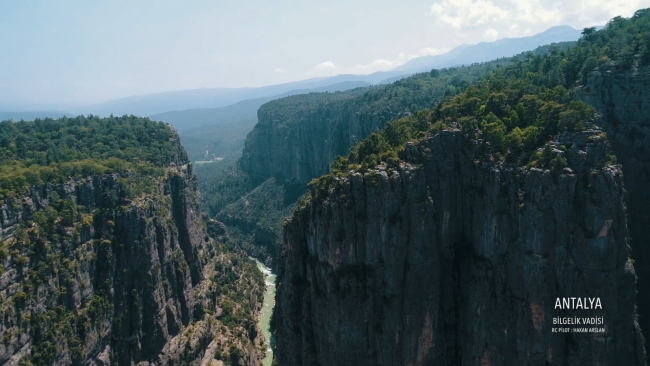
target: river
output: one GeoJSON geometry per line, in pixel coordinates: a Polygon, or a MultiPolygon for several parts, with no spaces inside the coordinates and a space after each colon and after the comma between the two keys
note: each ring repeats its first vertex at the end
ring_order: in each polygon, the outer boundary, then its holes
{"type": "Polygon", "coordinates": [[[264,275],[266,287],[264,296],[263,305],[259,320],[259,326],[262,331],[267,343],[267,351],[266,356],[263,361],[263,366],[271,366],[273,358],[273,354],[270,345],[271,336],[270,327],[270,322],[275,303],[276,284],[275,286],[276,275],[272,273],[271,269],[267,267],[259,261],[255,260],[257,266],[264,275]]]}

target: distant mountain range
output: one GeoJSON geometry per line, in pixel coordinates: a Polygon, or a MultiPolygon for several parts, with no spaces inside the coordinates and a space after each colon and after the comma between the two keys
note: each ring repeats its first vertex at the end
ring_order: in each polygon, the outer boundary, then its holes
{"type": "Polygon", "coordinates": [[[0,119],[32,119],[38,117],[59,117],[64,115],[93,114],[102,116],[130,114],[148,116],[172,123],[179,129],[201,126],[202,123],[211,123],[226,118],[231,120],[233,113],[238,119],[245,108],[250,115],[252,106],[258,107],[265,102],[282,96],[320,90],[343,90],[371,84],[381,84],[391,82],[418,72],[428,71],[434,68],[441,68],[472,64],[510,56],[547,44],[559,42],[572,41],[579,39],[581,32],[568,26],[556,26],[534,36],[515,38],[506,38],[491,42],[483,42],[473,45],[461,45],[442,55],[418,57],[390,71],[381,71],[366,75],[356,75],[348,74],[310,79],[282,84],[253,88],[208,88],[165,92],[133,96],[76,108],[70,111],[48,112],[12,112],[10,105],[0,103],[0,119]],[[232,107],[218,111],[214,109],[227,106],[232,107]],[[179,111],[193,110],[185,114],[179,111]]]}
{"type": "Polygon", "coordinates": [[[229,105],[243,100],[267,97],[298,89],[308,89],[321,87],[333,84],[324,78],[316,78],[300,81],[255,88],[205,88],[189,90],[173,91],[158,93],[133,96],[78,108],[80,113],[106,115],[112,114],[116,115],[131,114],[146,116],[163,112],[202,108],[215,108],[229,105]]]}
{"type": "Polygon", "coordinates": [[[433,56],[426,56],[415,58],[396,68],[392,71],[413,72],[417,72],[428,71],[435,68],[439,69],[441,68],[466,65],[478,62],[484,62],[504,57],[510,57],[523,52],[535,49],[540,46],[558,42],[577,41],[581,36],[581,31],[575,29],[569,26],[563,25],[550,28],[543,32],[532,36],[517,38],[505,38],[492,42],[483,42],[473,45],[461,45],[444,54],[433,56]]]}
{"type": "Polygon", "coordinates": [[[144,95],[122,99],[88,107],[95,114],[113,113],[117,115],[125,113],[152,115],[167,111],[202,108],[212,108],[224,106],[249,99],[267,98],[285,93],[296,94],[301,90],[315,89],[343,83],[358,82],[370,84],[381,84],[394,81],[418,72],[428,71],[434,68],[441,68],[472,64],[476,62],[484,62],[503,57],[509,57],[547,44],[578,40],[582,32],[568,26],[556,26],[533,36],[517,38],[506,38],[491,42],[483,42],[473,45],[461,45],[442,55],[418,57],[390,71],[381,71],[366,75],[343,74],[325,78],[319,78],[258,88],[234,89],[203,89],[144,95]],[[140,112],[124,112],[128,110],[140,112]]]}
{"type": "Polygon", "coordinates": [[[230,123],[257,118],[257,111],[261,105],[275,99],[291,95],[311,93],[312,92],[331,92],[342,91],[372,85],[364,81],[345,81],[340,83],[309,89],[299,89],[286,92],[269,97],[244,100],[227,106],[216,108],[203,108],[178,111],[172,111],[151,115],[149,116],[155,120],[167,122],[173,125],[178,131],[182,131],[206,125],[230,123]]]}
{"type": "Polygon", "coordinates": [[[39,111],[17,112],[6,112],[0,111],[0,121],[9,120],[11,119],[17,121],[23,120],[27,121],[32,120],[39,118],[47,118],[45,117],[54,118],[60,118],[66,116],[71,117],[72,114],[58,112],[48,111],[39,111]]]}

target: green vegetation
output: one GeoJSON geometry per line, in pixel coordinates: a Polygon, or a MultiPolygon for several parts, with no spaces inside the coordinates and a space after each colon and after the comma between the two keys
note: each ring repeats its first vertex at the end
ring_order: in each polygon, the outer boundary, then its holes
{"type": "Polygon", "coordinates": [[[553,136],[565,131],[580,131],[594,126],[594,110],[586,104],[575,99],[572,89],[585,81],[588,73],[600,66],[623,70],[650,64],[650,9],[637,11],[631,19],[615,18],[601,31],[586,29],[583,37],[574,48],[562,49],[552,46],[546,54],[529,53],[513,58],[509,64],[489,74],[457,95],[447,94],[434,108],[418,111],[414,115],[391,122],[380,132],[376,132],[353,148],[347,157],[338,157],[332,165],[332,173],[313,180],[309,185],[312,197],[322,193],[332,185],[336,176],[345,176],[351,170],[364,171],[383,162],[392,168],[405,158],[405,143],[409,141],[420,143],[433,133],[446,129],[459,128],[467,137],[484,142],[482,146],[495,163],[511,163],[550,167],[557,170],[567,163],[552,157],[550,145],[540,150],[553,136]]]}
{"type": "MultiPolygon", "coordinates": [[[[452,97],[460,93],[487,74],[511,64],[517,58],[501,58],[493,61],[458,67],[448,68],[421,73],[387,84],[353,89],[342,92],[326,93],[311,93],[285,97],[265,104],[260,107],[259,113],[273,116],[274,123],[273,128],[288,133],[302,123],[329,123],[340,122],[341,116],[336,115],[336,111],[352,112],[363,117],[377,116],[383,125],[399,116],[432,107],[445,97],[452,97]]],[[[547,53],[551,46],[541,46],[527,55],[542,55],[547,53]]],[[[574,42],[566,42],[552,46],[559,50],[567,50],[574,42]]]]}
{"type": "Polygon", "coordinates": [[[408,112],[412,113],[425,108],[432,107],[434,103],[445,96],[453,96],[464,90],[470,84],[486,74],[510,62],[507,58],[486,63],[463,67],[445,69],[422,73],[402,79],[390,84],[353,89],[344,92],[326,93],[311,93],[286,97],[263,105],[258,113],[272,115],[274,120],[274,129],[288,133],[299,124],[309,121],[323,123],[333,123],[341,118],[335,111],[352,111],[361,115],[376,115],[385,123],[389,121],[394,117],[408,112]]]}
{"type": "Polygon", "coordinates": [[[235,248],[243,249],[247,253],[263,262],[268,266],[272,266],[277,243],[283,239],[282,228],[278,223],[278,218],[288,217],[292,213],[294,204],[299,195],[304,194],[304,185],[295,185],[287,184],[276,178],[270,178],[233,203],[227,206],[216,216],[217,220],[227,223],[238,223],[229,228],[228,233],[230,237],[228,244],[235,248]],[[255,227],[254,233],[240,229],[240,227],[255,227]]]}
{"type": "Polygon", "coordinates": [[[258,120],[254,116],[253,118],[244,120],[239,120],[228,123],[221,123],[208,125],[188,130],[183,130],[179,131],[181,141],[186,150],[191,161],[210,160],[219,157],[224,159],[218,163],[230,165],[238,159],[244,146],[244,143],[247,133],[251,131],[258,120]]]}
{"type": "MultiPolygon", "coordinates": [[[[408,114],[413,114],[422,109],[431,108],[442,99],[455,96],[487,74],[511,63],[511,59],[505,58],[489,62],[463,67],[435,70],[405,78],[390,84],[359,88],[338,92],[314,93],[302,94],[281,98],[262,105],[259,111],[260,115],[271,115],[274,122],[272,127],[275,135],[291,137],[302,124],[342,124],[352,114],[357,114],[364,129],[368,125],[367,121],[377,118],[382,128],[387,122],[408,114]]],[[[202,207],[213,217],[230,204],[238,200],[248,192],[256,188],[261,182],[252,182],[248,174],[236,164],[222,171],[216,166],[206,166],[196,170],[201,185],[202,207]]],[[[248,143],[252,145],[259,143],[261,126],[256,125],[247,138],[248,143]]],[[[546,46],[536,49],[531,55],[544,54],[550,48],[546,46]]],[[[562,50],[566,49],[572,44],[565,43],[555,46],[562,50]]],[[[367,130],[364,135],[355,137],[363,138],[371,134],[372,130],[367,130]]]]}
{"type": "Polygon", "coordinates": [[[636,66],[642,66],[650,64],[650,9],[640,9],[629,19],[618,16],[612,19],[603,30],[597,31],[593,28],[586,28],[583,32],[583,37],[569,55],[563,68],[567,84],[578,82],[583,84],[588,73],[598,67],[607,66],[617,70],[628,70],[636,66]]]}
{"type": "Polygon", "coordinates": [[[256,323],[254,304],[245,298],[248,293],[256,297],[260,304],[263,299],[263,291],[265,287],[264,278],[262,274],[251,260],[242,258],[237,255],[229,255],[227,256],[219,256],[214,262],[214,274],[211,279],[215,296],[219,296],[217,303],[222,308],[222,313],[219,317],[223,324],[230,328],[235,328],[238,324],[243,326],[256,323]]]}
{"type": "MultiPolygon", "coordinates": [[[[13,303],[5,303],[0,309],[6,319],[13,319],[8,325],[17,336],[29,331],[32,336],[31,354],[20,361],[24,365],[50,365],[54,363],[61,347],[65,347],[76,363],[88,356],[83,349],[84,338],[104,323],[113,307],[109,299],[110,288],[108,287],[112,255],[110,253],[111,233],[101,233],[100,227],[96,226],[98,239],[80,245],[79,240],[82,230],[89,230],[98,214],[76,203],[74,197],[63,199],[55,192],[51,193],[48,206],[37,211],[32,220],[21,223],[13,236],[0,244],[0,260],[10,259],[9,264],[23,274],[19,290],[11,299],[13,303]],[[70,301],[80,266],[95,265],[99,273],[98,282],[100,286],[82,307],[77,308],[70,301]],[[44,311],[34,306],[39,301],[43,301],[47,307],[44,311]],[[88,255],[89,246],[95,248],[96,255],[88,255]],[[109,242],[108,248],[103,242],[109,242]]],[[[13,333],[8,331],[4,336],[9,342],[13,333]]]]}
{"type": "MultiPolygon", "coordinates": [[[[84,364],[97,355],[97,342],[110,342],[119,363],[137,358],[151,322],[147,308],[151,306],[153,288],[158,286],[168,297],[187,278],[191,278],[200,307],[187,310],[183,323],[206,322],[220,324],[216,327],[201,327],[212,332],[193,335],[194,325],[175,330],[190,338],[205,337],[183,348],[184,354],[176,356],[174,364],[184,364],[205,352],[205,346],[218,335],[224,339],[225,360],[237,360],[237,348],[229,349],[255,333],[255,313],[263,296],[264,284],[262,276],[253,263],[219,243],[213,243],[207,234],[203,239],[210,250],[191,261],[178,246],[161,264],[150,267],[135,265],[128,258],[140,258],[144,261],[152,254],[145,239],[157,230],[167,231],[163,236],[178,245],[179,227],[173,214],[171,197],[160,188],[169,186],[179,171],[170,168],[175,164],[185,164],[187,158],[175,132],[167,125],[132,116],[104,118],[78,116],[74,118],[49,119],[30,122],[0,122],[0,202],[17,211],[25,204],[24,196],[35,196],[25,191],[29,186],[52,183],[49,189],[38,189],[36,211],[14,226],[9,236],[0,241],[0,274],[11,270],[19,280],[9,296],[0,298],[0,314],[4,322],[0,338],[4,345],[16,346],[19,338],[29,337],[31,349],[20,361],[20,365],[49,365],[66,362],[76,365],[84,364]],[[61,183],[73,179],[88,177],[93,180],[77,180],[75,190],[68,192],[61,183]],[[95,195],[94,207],[87,207],[77,202],[86,194],[95,195]],[[143,234],[134,241],[128,238],[132,225],[139,225],[143,234]],[[211,268],[203,278],[193,270],[211,268]],[[141,214],[155,209],[154,217],[141,214]],[[211,263],[205,264],[205,255],[209,255],[211,263]]],[[[187,199],[193,199],[193,192],[189,192],[187,199]]]]}
{"type": "Polygon", "coordinates": [[[498,160],[517,162],[527,162],[533,152],[552,136],[559,132],[583,130],[593,124],[594,109],[583,103],[573,100],[571,95],[562,85],[551,88],[541,85],[535,85],[534,79],[541,71],[529,66],[525,71],[526,78],[508,76],[510,68],[495,73],[479,85],[470,87],[464,92],[437,105],[435,109],[419,111],[413,116],[390,122],[383,131],[374,133],[368,138],[353,148],[347,158],[338,157],[333,164],[332,173],[346,173],[350,170],[366,170],[383,162],[394,167],[405,157],[405,143],[409,141],[422,141],[431,133],[450,128],[459,128],[471,137],[480,138],[484,141],[487,149],[498,160]]]}
{"type": "MultiPolygon", "coordinates": [[[[340,136],[344,139],[353,138],[362,139],[371,134],[375,128],[371,120],[378,119],[380,128],[390,121],[405,115],[413,114],[422,109],[431,108],[444,98],[449,98],[459,94],[486,74],[510,64],[512,60],[507,58],[464,67],[435,70],[405,78],[390,84],[358,88],[341,92],[311,93],[291,96],[278,99],[260,106],[259,114],[272,116],[274,138],[285,135],[289,140],[294,138],[297,130],[306,124],[310,124],[309,129],[312,125],[339,124],[347,124],[346,119],[353,115],[358,115],[362,130],[359,136],[340,136]]],[[[216,167],[201,167],[197,172],[200,177],[203,209],[214,217],[229,204],[233,203],[262,183],[262,181],[252,182],[247,172],[244,171],[237,164],[218,173],[216,167]]],[[[247,143],[252,147],[267,135],[261,135],[262,128],[258,123],[247,137],[247,143]]],[[[544,54],[550,48],[546,46],[536,49],[531,55],[544,54]]],[[[565,43],[555,46],[561,50],[567,49],[572,43],[565,43]]],[[[347,152],[347,143],[340,142],[341,153],[347,152]]],[[[281,225],[279,220],[276,226],[281,225]]]]}
{"type": "Polygon", "coordinates": [[[161,168],[168,165],[185,152],[172,142],[176,135],[168,125],[133,116],[101,118],[92,115],[69,118],[36,120],[32,122],[16,122],[8,121],[0,122],[0,197],[5,196],[11,192],[18,193],[30,185],[61,182],[71,178],[77,178],[105,174],[109,172],[123,172],[127,170],[136,175],[155,176],[162,174],[161,168]]]}
{"type": "Polygon", "coordinates": [[[193,162],[193,171],[198,180],[202,193],[210,187],[215,185],[220,176],[223,180],[224,173],[233,167],[237,162],[241,154],[241,149],[235,154],[227,156],[223,160],[215,161],[197,162],[193,162]]]}
{"type": "Polygon", "coordinates": [[[239,167],[239,164],[235,164],[209,180],[200,180],[200,186],[202,197],[202,208],[212,217],[216,216],[223,208],[239,199],[255,187],[251,181],[249,176],[239,167]]]}

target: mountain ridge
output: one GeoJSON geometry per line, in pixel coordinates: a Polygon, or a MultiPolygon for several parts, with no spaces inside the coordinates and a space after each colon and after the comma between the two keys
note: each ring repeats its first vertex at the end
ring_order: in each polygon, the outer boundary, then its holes
{"type": "Polygon", "coordinates": [[[223,123],[223,120],[228,120],[229,123],[256,117],[257,110],[261,105],[273,100],[292,95],[319,92],[335,92],[362,87],[371,85],[363,81],[345,81],[310,89],[297,89],[284,92],[276,95],[259,98],[242,100],[226,106],[214,108],[202,108],[163,112],[158,114],[149,115],[150,118],[172,124],[177,131],[181,131],[204,126],[210,124],[218,124],[223,123]]]}
{"type": "Polygon", "coordinates": [[[411,72],[426,71],[435,68],[449,67],[472,64],[472,63],[489,61],[503,57],[509,57],[528,50],[547,44],[570,41],[578,41],[582,32],[566,25],[561,25],[550,28],[543,32],[530,36],[522,37],[504,38],[491,42],[482,42],[475,44],[464,44],[457,47],[444,54],[433,56],[424,56],[413,59],[394,69],[396,71],[411,72]]]}

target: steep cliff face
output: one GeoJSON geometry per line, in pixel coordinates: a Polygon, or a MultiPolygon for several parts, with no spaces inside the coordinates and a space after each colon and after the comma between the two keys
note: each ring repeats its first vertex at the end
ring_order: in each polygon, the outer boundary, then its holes
{"type": "Polygon", "coordinates": [[[628,247],[621,166],[606,164],[608,149],[599,132],[563,133],[554,144],[554,154],[565,157],[569,165],[562,170],[528,169],[497,165],[486,160],[481,146],[454,129],[431,136],[420,145],[406,144],[407,159],[394,170],[382,166],[363,174],[352,172],[345,178],[338,178],[333,188],[303,205],[286,224],[274,319],[278,364],[303,365],[369,364],[556,365],[572,364],[589,365],[604,364],[645,365],[643,344],[635,315],[635,274],[628,247]],[[604,317],[604,333],[552,333],[554,317],[604,317]],[[555,310],[557,297],[600,298],[602,310],[555,310]]]}
{"type": "Polygon", "coordinates": [[[249,312],[258,312],[264,283],[258,278],[241,278],[233,263],[239,260],[226,252],[208,236],[199,210],[196,184],[185,156],[178,156],[161,177],[144,177],[145,192],[136,195],[129,191],[137,188],[128,173],[95,176],[84,179],[32,187],[26,196],[5,198],[0,209],[0,363],[8,365],[66,365],[211,365],[226,362],[242,365],[258,365],[261,358],[259,333],[254,318],[232,320],[240,310],[222,297],[227,286],[240,287],[241,307],[252,306],[249,312]]]}
{"type": "MultiPolygon", "coordinates": [[[[301,110],[298,115],[288,117],[285,113],[274,113],[273,109],[262,106],[258,112],[258,122],[248,137],[242,155],[241,166],[256,182],[275,176],[304,183],[329,171],[330,165],[336,156],[348,154],[350,148],[373,132],[383,128],[387,122],[408,113],[408,109],[386,110],[382,113],[360,114],[361,105],[348,102],[347,98],[330,106],[327,102],[314,108],[301,110]]],[[[293,97],[309,99],[310,95],[293,97]]],[[[353,100],[353,94],[348,98],[353,100]]]]}
{"type": "Polygon", "coordinates": [[[612,148],[624,170],[624,180],[627,193],[627,216],[633,256],[638,277],[638,304],[641,327],[644,331],[647,350],[650,345],[650,285],[650,238],[647,233],[650,223],[650,113],[650,68],[645,67],[625,72],[617,72],[607,67],[602,67],[599,71],[592,72],[588,77],[586,85],[578,90],[578,94],[583,100],[596,108],[604,116],[602,126],[608,134],[611,141],[612,148]]]}

